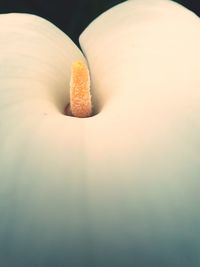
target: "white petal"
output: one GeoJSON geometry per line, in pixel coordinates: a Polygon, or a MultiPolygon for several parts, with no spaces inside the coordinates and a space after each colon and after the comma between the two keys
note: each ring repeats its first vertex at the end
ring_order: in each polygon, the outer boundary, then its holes
{"type": "Polygon", "coordinates": [[[81,46],[87,57],[91,71],[92,83],[101,111],[88,128],[87,151],[89,163],[96,159],[90,169],[89,187],[92,218],[98,255],[97,260],[104,266],[176,266],[180,264],[185,267],[199,261],[199,253],[200,239],[196,233],[200,231],[199,223],[200,219],[199,211],[200,161],[199,146],[200,140],[200,20],[196,15],[177,4],[169,1],[152,0],[136,0],[126,2],[111,9],[92,22],[81,36],[80,40],[81,46]],[[99,136],[99,143],[89,140],[95,140],[99,136]]]}
{"type": "Polygon", "coordinates": [[[63,266],[65,260],[70,263],[79,264],[85,256],[81,249],[85,243],[85,233],[83,229],[87,228],[83,211],[84,207],[79,204],[85,201],[84,178],[85,169],[84,146],[84,130],[80,121],[62,114],[69,98],[69,79],[71,64],[74,60],[85,60],[82,54],[69,38],[52,24],[38,17],[25,14],[9,14],[0,16],[0,249],[0,265],[16,267],[21,266],[63,266]]]}

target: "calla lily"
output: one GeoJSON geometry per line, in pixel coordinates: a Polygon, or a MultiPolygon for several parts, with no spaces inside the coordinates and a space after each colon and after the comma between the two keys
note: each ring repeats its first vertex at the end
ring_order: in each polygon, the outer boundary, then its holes
{"type": "Polygon", "coordinates": [[[199,156],[200,104],[200,74],[200,20],[193,13],[179,5],[167,0],[130,0],[112,8],[93,21],[80,36],[80,44],[85,56],[68,37],[51,23],[39,17],[27,14],[6,14],[0,16],[0,89],[0,261],[0,266],[5,267],[53,267],[57,266],[82,267],[123,267],[152,267],[198,266],[200,259],[199,249],[200,245],[199,186],[199,156]],[[91,92],[95,115],[88,118],[78,118],[64,115],[64,110],[70,99],[69,89],[71,64],[78,60],[89,64],[91,80],[91,92]]]}

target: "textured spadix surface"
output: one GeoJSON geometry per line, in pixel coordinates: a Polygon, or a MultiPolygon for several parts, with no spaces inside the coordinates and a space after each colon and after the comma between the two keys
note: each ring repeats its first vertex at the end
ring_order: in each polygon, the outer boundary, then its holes
{"type": "Polygon", "coordinates": [[[35,16],[14,14],[0,16],[0,45],[0,75],[1,79],[0,104],[0,261],[2,267],[42,267],[68,266],[77,267],[134,267],[144,267],[148,266],[163,267],[187,266],[196,267],[200,262],[200,236],[199,194],[200,156],[199,152],[200,120],[200,78],[199,74],[200,64],[200,25],[199,18],[179,5],[168,1],[150,0],[132,0],[117,6],[97,18],[81,35],[80,42],[90,66],[95,104],[99,109],[99,114],[91,118],[81,119],[64,116],[62,111],[69,98],[69,74],[71,61],[83,58],[80,52],[66,36],[51,24],[35,16]]]}

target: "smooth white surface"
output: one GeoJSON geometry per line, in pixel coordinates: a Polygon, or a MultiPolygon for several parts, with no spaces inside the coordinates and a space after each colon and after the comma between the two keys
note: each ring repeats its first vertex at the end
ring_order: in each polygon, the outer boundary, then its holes
{"type": "Polygon", "coordinates": [[[98,18],[85,30],[80,39],[81,44],[90,66],[95,100],[101,111],[97,116],[85,119],[70,118],[62,115],[68,83],[71,62],[82,57],[80,53],[68,38],[51,24],[36,17],[25,15],[11,15],[1,16],[2,23],[0,48],[1,54],[0,73],[2,80],[0,107],[0,175],[1,179],[0,194],[1,212],[0,239],[2,264],[13,267],[24,266],[47,266],[98,267],[145,266],[165,267],[186,266],[196,267],[200,261],[199,254],[200,241],[198,233],[200,229],[199,202],[199,166],[200,107],[199,103],[200,95],[200,53],[200,21],[196,16],[177,4],[163,0],[131,0],[115,7],[98,18]]]}
{"type": "Polygon", "coordinates": [[[200,218],[199,209],[200,200],[199,196],[200,156],[199,152],[200,120],[200,107],[199,103],[200,95],[200,21],[198,17],[181,6],[169,1],[144,1],[136,0],[126,2],[110,10],[91,23],[80,38],[81,45],[90,65],[93,87],[102,110],[98,117],[93,121],[94,126],[88,125],[89,132],[87,146],[88,161],[96,160],[89,169],[90,174],[88,183],[93,231],[95,237],[98,254],[99,266],[198,266],[200,260],[199,256],[200,240],[198,235],[200,218]],[[100,135],[99,145],[88,141],[100,135]]]}
{"type": "Polygon", "coordinates": [[[63,258],[67,259],[67,265],[81,263],[84,256],[84,240],[87,235],[84,231],[85,223],[81,219],[85,216],[83,210],[85,204],[84,177],[84,157],[85,149],[82,134],[82,122],[65,116],[62,113],[69,99],[69,79],[71,64],[74,60],[84,59],[81,53],[68,37],[53,25],[39,17],[23,14],[0,15],[0,85],[0,211],[0,266],[4,267],[47,266],[62,266],[63,258]]]}

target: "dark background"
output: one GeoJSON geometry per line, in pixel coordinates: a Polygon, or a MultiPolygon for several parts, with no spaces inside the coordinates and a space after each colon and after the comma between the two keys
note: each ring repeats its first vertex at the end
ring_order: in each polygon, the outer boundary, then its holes
{"type": "MultiPolygon", "coordinates": [[[[119,3],[123,2],[123,0],[0,0],[0,13],[17,12],[23,12],[35,14],[43,17],[51,21],[66,33],[70,37],[78,44],[78,38],[80,34],[92,20],[103,12],[115,5],[119,3]]],[[[176,2],[180,3],[196,13],[196,14],[200,16],[200,0],[177,0],[176,2]]]]}

